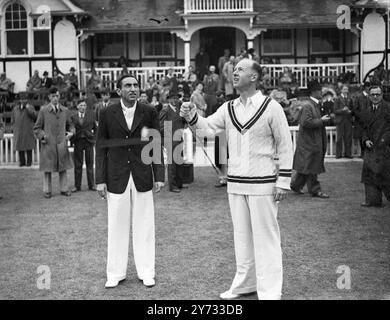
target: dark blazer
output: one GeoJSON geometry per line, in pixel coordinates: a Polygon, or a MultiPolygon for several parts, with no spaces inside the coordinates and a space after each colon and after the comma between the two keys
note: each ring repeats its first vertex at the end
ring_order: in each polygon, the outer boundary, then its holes
{"type": "Polygon", "coordinates": [[[154,107],[137,102],[131,132],[128,128],[120,103],[112,105],[101,110],[99,118],[96,148],[96,184],[106,183],[108,192],[119,194],[125,192],[131,172],[136,189],[140,192],[145,192],[153,189],[153,181],[164,182],[164,175],[165,171],[161,149],[161,141],[156,141],[155,146],[159,152],[158,156],[153,151],[148,154],[154,156],[152,164],[145,163],[141,158],[141,154],[144,147],[149,142],[141,141],[141,134],[145,129],[154,129],[159,132],[160,130],[158,114],[154,107]]]}
{"type": "Polygon", "coordinates": [[[353,106],[354,126],[354,137],[357,138],[361,138],[363,133],[364,125],[362,116],[365,111],[369,105],[370,102],[368,96],[364,96],[364,94],[363,93],[359,93],[355,98],[353,102],[353,106]]]}
{"type": "Polygon", "coordinates": [[[48,77],[46,80],[46,82],[44,82],[44,78],[42,78],[42,87],[49,88],[51,88],[53,84],[52,80],[53,79],[48,77]]]}
{"type": "MultiPolygon", "coordinates": [[[[177,108],[176,106],[176,111],[175,111],[171,108],[169,104],[165,104],[160,113],[160,131],[163,138],[165,136],[173,138],[174,135],[177,130],[184,129],[186,123],[187,123],[185,119],[181,117],[180,116],[180,104],[177,108]],[[167,126],[166,121],[171,122],[171,126],[167,126]],[[166,132],[165,133],[165,129],[170,130],[166,132]]],[[[181,142],[181,140],[175,139],[175,141],[172,140],[173,144],[177,144],[181,142]]]]}
{"type": "Polygon", "coordinates": [[[335,99],[334,107],[334,111],[335,117],[334,122],[336,125],[341,123],[345,121],[352,123],[352,118],[353,102],[351,97],[347,95],[347,98],[343,98],[341,95],[335,99]],[[343,110],[344,107],[348,107],[348,109],[352,112],[350,112],[343,110]]]}
{"type": "Polygon", "coordinates": [[[94,112],[89,110],[86,110],[86,111],[83,122],[81,124],[81,119],[79,118],[79,114],[77,110],[71,117],[71,119],[73,123],[76,130],[76,134],[72,137],[71,141],[76,144],[81,139],[85,138],[89,143],[94,144],[96,140],[97,126],[94,112]]]}
{"type": "Polygon", "coordinates": [[[362,174],[362,182],[378,186],[390,186],[390,105],[383,100],[378,106],[377,112],[372,112],[372,103],[367,104],[367,108],[362,113],[362,119],[364,124],[362,138],[364,142],[368,140],[373,141],[373,147],[365,150],[362,174]]]}

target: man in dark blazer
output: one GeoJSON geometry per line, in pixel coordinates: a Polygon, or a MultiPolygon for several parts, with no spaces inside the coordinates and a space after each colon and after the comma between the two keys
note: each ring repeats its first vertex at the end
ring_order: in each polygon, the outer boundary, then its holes
{"type": "Polygon", "coordinates": [[[103,88],[101,92],[101,101],[96,104],[95,107],[95,116],[97,123],[99,119],[99,114],[101,110],[106,108],[107,107],[112,104],[112,103],[110,99],[110,90],[107,88],[103,88]]]}
{"type": "Polygon", "coordinates": [[[349,90],[348,86],[344,84],[341,89],[341,95],[335,99],[334,110],[335,117],[334,122],[336,126],[337,135],[336,144],[336,158],[340,158],[344,155],[342,153],[344,145],[344,154],[346,158],[352,158],[352,121],[353,103],[352,99],[349,95],[349,90]]]}
{"type": "Polygon", "coordinates": [[[46,89],[50,89],[52,86],[53,85],[52,78],[48,77],[48,72],[46,71],[43,72],[43,77],[41,81],[42,81],[42,88],[46,89]]]}
{"type": "Polygon", "coordinates": [[[329,196],[321,190],[321,186],[318,180],[318,174],[325,172],[324,159],[327,147],[327,140],[325,127],[325,123],[330,120],[330,115],[325,115],[321,116],[320,110],[321,88],[320,84],[316,81],[311,81],[308,85],[309,99],[304,101],[301,112],[299,126],[300,124],[293,164],[293,168],[297,174],[292,178],[291,189],[298,194],[303,194],[302,188],[307,184],[308,191],[313,197],[324,198],[329,198],[329,196]]]}
{"type": "Polygon", "coordinates": [[[77,112],[70,117],[75,127],[76,132],[71,141],[74,145],[74,167],[75,187],[70,191],[77,192],[81,190],[82,174],[83,170],[84,154],[85,151],[85,158],[87,177],[89,190],[96,191],[94,179],[93,164],[94,166],[94,146],[96,139],[97,127],[94,112],[90,110],[86,110],[87,106],[86,101],[83,99],[78,101],[77,112]]]}
{"type": "Polygon", "coordinates": [[[130,229],[130,217],[132,222],[133,251],[135,264],[138,277],[148,287],[155,285],[155,233],[153,195],[152,191],[154,180],[157,193],[164,184],[164,167],[162,155],[158,112],[153,107],[138,102],[139,92],[139,84],[137,79],[128,74],[121,77],[117,83],[117,93],[121,97],[120,102],[104,109],[100,112],[96,148],[96,180],[98,193],[104,199],[107,195],[108,211],[108,238],[107,277],[106,288],[116,287],[118,283],[126,278],[130,229]],[[152,153],[144,151],[149,144],[148,138],[152,133],[158,136],[158,141],[152,141],[158,151],[152,148],[152,153]]]}
{"type": "Polygon", "coordinates": [[[177,92],[169,92],[168,99],[168,104],[164,105],[164,106],[160,113],[160,130],[164,141],[168,156],[168,178],[169,190],[172,192],[179,193],[183,187],[183,172],[184,168],[183,164],[183,140],[182,135],[186,122],[184,118],[180,117],[180,108],[181,104],[177,92]]]}
{"type": "Polygon", "coordinates": [[[389,202],[390,200],[390,111],[390,105],[383,100],[383,93],[380,86],[372,86],[369,91],[369,103],[366,109],[362,112],[361,117],[364,123],[362,138],[365,144],[366,148],[364,155],[364,159],[362,173],[362,182],[365,188],[365,202],[360,205],[366,207],[382,207],[382,192],[389,202]]]}

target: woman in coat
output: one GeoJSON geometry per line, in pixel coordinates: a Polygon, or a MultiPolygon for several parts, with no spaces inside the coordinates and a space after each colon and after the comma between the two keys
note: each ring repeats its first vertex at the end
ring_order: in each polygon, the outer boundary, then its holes
{"type": "Polygon", "coordinates": [[[11,123],[13,127],[13,133],[14,147],[17,152],[18,150],[19,160],[19,166],[31,166],[32,162],[32,150],[35,149],[36,144],[36,140],[34,136],[33,128],[37,117],[37,113],[32,105],[28,102],[26,93],[20,93],[20,101],[13,109],[12,114],[11,123]]]}

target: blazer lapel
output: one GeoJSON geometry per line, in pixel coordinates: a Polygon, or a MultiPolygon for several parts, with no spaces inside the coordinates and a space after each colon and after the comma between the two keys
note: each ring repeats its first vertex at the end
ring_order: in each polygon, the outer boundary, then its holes
{"type": "Polygon", "coordinates": [[[114,109],[113,112],[115,117],[123,129],[127,132],[129,132],[129,131],[122,109],[121,104],[117,104],[114,109]]]}
{"type": "Polygon", "coordinates": [[[142,120],[144,115],[144,110],[142,106],[142,105],[137,102],[136,111],[135,109],[134,117],[131,130],[131,134],[133,134],[135,130],[138,126],[142,120]]]}

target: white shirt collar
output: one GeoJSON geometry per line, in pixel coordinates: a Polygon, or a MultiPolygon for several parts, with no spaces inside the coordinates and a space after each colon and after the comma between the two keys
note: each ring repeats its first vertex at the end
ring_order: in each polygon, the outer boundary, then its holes
{"type": "MultiPolygon", "coordinates": [[[[264,98],[264,97],[261,91],[259,90],[252,96],[248,98],[247,102],[247,106],[251,105],[252,106],[259,106],[264,98]]],[[[242,102],[240,97],[235,100],[234,105],[237,106],[241,104],[241,105],[245,107],[242,102]]]]}
{"type": "Polygon", "coordinates": [[[311,99],[317,104],[319,104],[319,100],[311,96],[310,95],[310,99],[311,99]]]}
{"type": "Polygon", "coordinates": [[[133,107],[131,108],[127,108],[123,102],[122,99],[120,101],[122,109],[124,113],[131,112],[135,112],[137,105],[137,99],[133,107]]]}

